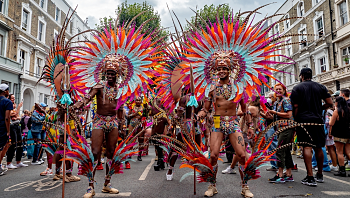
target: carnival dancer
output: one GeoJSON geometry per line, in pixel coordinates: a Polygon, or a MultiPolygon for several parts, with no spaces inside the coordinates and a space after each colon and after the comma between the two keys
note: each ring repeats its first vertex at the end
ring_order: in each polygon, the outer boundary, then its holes
{"type": "MultiPolygon", "coordinates": [[[[150,105],[151,113],[150,111],[150,116],[154,117],[153,118],[153,124],[154,124],[152,128],[151,136],[159,135],[159,134],[172,136],[171,135],[167,133],[169,132],[169,128],[166,126],[170,126],[170,122],[167,118],[166,114],[164,110],[160,108],[161,104],[160,99],[158,98],[154,98],[150,105]]],[[[155,147],[158,157],[157,163],[154,167],[154,171],[164,170],[165,166],[163,150],[157,141],[154,141],[155,145],[155,147]]]]}
{"type": "MultiPolygon", "coordinates": [[[[91,138],[91,145],[93,154],[95,159],[94,164],[98,164],[97,160],[101,154],[102,150],[103,139],[105,135],[106,141],[106,173],[104,185],[102,192],[114,194],[118,194],[120,192],[111,186],[110,180],[112,175],[108,174],[109,172],[109,163],[112,159],[114,150],[115,150],[118,140],[119,133],[118,130],[118,122],[117,105],[116,94],[117,82],[116,84],[117,76],[117,72],[119,69],[119,62],[120,60],[116,60],[114,56],[107,56],[104,61],[106,72],[107,81],[105,85],[99,84],[93,87],[89,93],[84,96],[83,102],[78,102],[74,105],[76,108],[80,108],[85,105],[89,103],[96,95],[97,99],[97,111],[95,117],[93,121],[93,126],[91,138]]],[[[93,181],[89,181],[89,187],[86,194],[85,193],[84,198],[90,198],[95,194],[93,181]]],[[[123,115],[118,115],[121,117],[123,115]]],[[[94,172],[95,175],[95,169],[94,172]]]]}
{"type": "MultiPolygon", "coordinates": [[[[215,60],[215,65],[220,79],[216,87],[209,93],[209,97],[205,101],[204,107],[200,113],[197,115],[203,119],[208,113],[213,101],[215,106],[214,128],[210,138],[210,162],[213,167],[216,174],[217,172],[218,166],[217,162],[221,145],[224,135],[228,135],[231,143],[239,159],[239,163],[241,167],[245,165],[246,160],[245,155],[245,145],[242,133],[238,123],[235,122],[236,116],[236,104],[232,100],[228,100],[231,94],[232,86],[229,79],[230,67],[229,69],[230,61],[230,55],[222,51],[215,60]]],[[[205,193],[205,195],[210,197],[218,193],[215,183],[211,183],[208,189],[205,193]]],[[[247,135],[249,139],[251,138],[253,131],[251,119],[250,115],[245,114],[249,120],[246,122],[248,127],[247,135]]],[[[253,197],[253,194],[251,193],[247,184],[242,183],[242,194],[247,197],[253,197]]],[[[246,105],[242,99],[239,102],[242,112],[247,112],[246,105]]],[[[240,171],[241,177],[243,177],[242,171],[240,171]]]]}
{"type": "MultiPolygon", "coordinates": [[[[127,117],[130,118],[129,133],[133,131],[134,131],[134,129],[141,121],[144,109],[142,105],[142,99],[141,97],[137,97],[135,100],[135,104],[133,108],[129,112],[127,117]]],[[[139,154],[137,158],[138,161],[142,161],[141,155],[142,155],[141,151],[143,150],[144,137],[144,133],[143,133],[138,137],[139,147],[139,154]]],[[[142,129],[142,125],[135,130],[135,133],[137,133],[141,131],[142,129]]],[[[130,168],[130,165],[128,161],[126,164],[127,169],[128,168],[130,168]]]]}
{"type": "MultiPolygon", "coordinates": [[[[176,111],[176,115],[177,123],[179,123],[183,124],[185,126],[182,126],[188,130],[186,131],[193,131],[192,124],[191,113],[192,115],[192,107],[187,106],[187,104],[190,99],[190,94],[183,94],[185,95],[180,98],[176,111]]],[[[177,153],[172,151],[170,154],[169,160],[170,166],[167,172],[166,177],[167,180],[172,180],[173,178],[174,166],[176,162],[178,157],[177,153]]],[[[202,143],[202,134],[199,128],[197,121],[194,122],[195,128],[194,126],[195,132],[195,137],[194,139],[197,145],[200,146],[205,143],[202,143]]],[[[181,130],[177,130],[179,131],[176,131],[176,138],[181,142],[183,142],[182,137],[181,130]]],[[[201,102],[199,102],[200,105],[194,109],[194,113],[197,114],[201,110],[203,106],[201,102]]],[[[173,123],[175,124],[173,128],[180,127],[175,125],[177,124],[173,123]]],[[[183,92],[186,92],[184,88],[183,92]]]]}

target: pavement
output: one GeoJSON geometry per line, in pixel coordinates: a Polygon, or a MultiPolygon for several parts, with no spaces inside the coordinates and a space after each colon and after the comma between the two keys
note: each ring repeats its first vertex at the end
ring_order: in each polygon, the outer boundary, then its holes
{"type": "MultiPolygon", "coordinates": [[[[143,161],[131,162],[131,169],[124,170],[124,174],[114,175],[111,180],[112,186],[118,189],[120,193],[116,195],[101,193],[105,172],[104,170],[97,170],[95,178],[96,182],[95,187],[96,193],[95,197],[127,197],[148,198],[152,197],[177,198],[182,198],[203,197],[205,191],[207,190],[208,184],[204,183],[197,183],[196,188],[197,195],[194,195],[193,177],[189,177],[179,183],[179,181],[182,175],[191,171],[187,168],[179,169],[181,161],[178,159],[175,169],[173,181],[166,181],[166,170],[158,171],[154,171],[153,166],[156,162],[154,160],[155,154],[154,149],[151,145],[149,155],[142,157],[143,161]]],[[[332,172],[324,172],[324,183],[318,183],[318,187],[309,187],[301,184],[301,180],[306,176],[306,171],[302,160],[293,156],[294,162],[298,164],[299,171],[293,173],[295,182],[280,184],[274,184],[268,183],[268,179],[273,177],[275,173],[266,171],[266,167],[261,167],[261,178],[249,182],[249,186],[255,198],[273,198],[284,197],[293,198],[308,197],[317,198],[321,197],[350,198],[350,177],[335,177],[332,172]]],[[[51,176],[40,176],[39,173],[46,169],[46,162],[42,165],[31,165],[29,160],[25,159],[22,161],[30,166],[7,171],[6,175],[0,176],[0,197],[3,198],[57,198],[62,197],[62,181],[53,181],[51,176]]],[[[217,186],[219,193],[213,198],[228,197],[241,197],[240,178],[236,167],[237,174],[230,174],[228,175],[220,173],[229,165],[220,162],[217,182],[217,186]]],[[[82,181],[67,183],[65,185],[65,198],[71,198],[81,197],[85,194],[88,182],[85,176],[79,176],[82,181]]],[[[73,173],[76,174],[77,170],[75,166],[73,173]]],[[[222,156],[222,160],[226,161],[226,157],[222,156]]]]}

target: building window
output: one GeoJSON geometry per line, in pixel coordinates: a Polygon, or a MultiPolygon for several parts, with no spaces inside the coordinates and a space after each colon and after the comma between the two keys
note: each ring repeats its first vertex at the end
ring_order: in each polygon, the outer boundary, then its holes
{"type": "Polygon", "coordinates": [[[326,64],[325,57],[323,57],[319,59],[319,62],[320,72],[326,72],[326,64]]]}
{"type": "Polygon", "coordinates": [[[3,55],[3,35],[0,34],[0,55],[3,55]]]}
{"type": "Polygon", "coordinates": [[[339,9],[340,17],[341,25],[343,25],[347,23],[348,21],[347,10],[346,5],[346,1],[344,1],[339,4],[339,9]]]}
{"type": "Polygon", "coordinates": [[[350,47],[345,47],[347,48],[343,48],[342,51],[343,64],[349,64],[349,57],[350,51],[350,47]]]}
{"type": "Polygon", "coordinates": [[[292,84],[293,84],[293,76],[290,72],[289,74],[289,85],[292,84]]]}
{"type": "Polygon", "coordinates": [[[286,21],[285,22],[285,26],[287,30],[290,26],[290,22],[288,14],[287,16],[285,16],[286,21]]]}
{"type": "Polygon", "coordinates": [[[37,77],[40,77],[42,70],[42,66],[43,60],[41,58],[37,58],[37,62],[36,73],[37,77]]]}
{"type": "Polygon", "coordinates": [[[43,8],[44,8],[45,2],[45,0],[40,0],[40,7],[43,8]]]}
{"type": "Polygon", "coordinates": [[[19,61],[22,66],[22,68],[26,69],[24,70],[28,70],[30,69],[26,67],[28,67],[26,61],[26,51],[22,50],[20,50],[19,61]]]}
{"type": "Polygon", "coordinates": [[[321,38],[324,34],[323,26],[323,22],[322,17],[320,19],[316,20],[316,26],[318,37],[321,38]]]}
{"type": "Polygon", "coordinates": [[[41,41],[43,41],[43,35],[44,23],[40,21],[39,20],[38,33],[38,39],[41,41]]]}
{"type": "Polygon", "coordinates": [[[44,103],[47,104],[48,104],[48,98],[49,96],[48,95],[44,95],[44,103]]]}
{"type": "Polygon", "coordinates": [[[28,24],[29,12],[23,9],[22,18],[22,29],[26,31],[27,31],[28,27],[28,24]]]}
{"type": "Polygon", "coordinates": [[[279,25],[277,23],[275,26],[275,33],[277,37],[279,34],[279,25]]]}
{"type": "Polygon", "coordinates": [[[55,20],[58,22],[60,22],[60,10],[57,6],[56,9],[55,20]]]}
{"type": "Polygon", "coordinates": [[[71,21],[70,24],[70,33],[73,34],[73,21],[71,21]]]}
{"type": "MultiPolygon", "coordinates": [[[[82,33],[81,32],[81,31],[78,27],[78,34],[82,33]]],[[[78,40],[79,42],[80,40],[80,36],[79,34],[77,38],[78,40]]]]}
{"type": "Polygon", "coordinates": [[[298,7],[299,9],[299,16],[303,16],[304,14],[304,6],[303,2],[300,2],[298,7]]]}
{"type": "Polygon", "coordinates": [[[4,0],[0,0],[0,12],[3,13],[4,5],[4,0]]]}
{"type": "Polygon", "coordinates": [[[288,45],[286,45],[286,56],[291,57],[292,55],[292,49],[291,40],[290,38],[287,42],[288,45]]]}
{"type": "Polygon", "coordinates": [[[301,44],[300,44],[302,48],[307,46],[307,42],[306,29],[302,29],[300,32],[301,36],[300,34],[300,40],[301,44]]]}
{"type": "Polygon", "coordinates": [[[15,103],[18,104],[19,104],[20,100],[20,97],[19,88],[18,84],[14,83],[13,88],[13,93],[15,96],[15,103]]]}

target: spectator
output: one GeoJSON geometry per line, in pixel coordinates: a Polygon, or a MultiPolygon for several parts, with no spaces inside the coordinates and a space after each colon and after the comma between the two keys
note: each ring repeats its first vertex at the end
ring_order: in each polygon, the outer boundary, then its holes
{"type": "Polygon", "coordinates": [[[345,153],[347,156],[349,160],[350,158],[350,131],[349,127],[350,121],[350,110],[346,100],[342,97],[337,97],[335,103],[336,109],[334,112],[329,124],[330,126],[330,130],[329,137],[334,136],[334,140],[338,157],[339,167],[339,172],[333,175],[338,176],[346,177],[346,173],[344,159],[344,155],[343,151],[345,146],[345,153]]]}
{"type": "MultiPolygon", "coordinates": [[[[13,110],[13,105],[11,101],[6,98],[9,96],[9,86],[5,84],[0,84],[0,162],[1,162],[6,152],[7,148],[6,146],[7,144],[10,133],[10,111],[13,110]]],[[[4,174],[7,170],[7,168],[2,167],[2,163],[0,163],[0,176],[4,174]]]]}
{"type": "MultiPolygon", "coordinates": [[[[277,159],[278,173],[274,178],[269,179],[270,183],[277,183],[294,182],[291,170],[294,166],[289,146],[285,148],[281,149],[276,152],[277,159]],[[286,172],[284,177],[283,170],[286,166],[286,172]]],[[[292,119],[292,112],[293,108],[287,93],[286,87],[279,83],[274,86],[276,94],[277,101],[274,106],[274,110],[269,110],[269,114],[275,115],[276,121],[283,120],[287,121],[292,119]]],[[[294,129],[288,129],[281,132],[278,136],[278,145],[281,146],[288,144],[292,141],[294,133],[294,129]]],[[[277,130],[284,127],[288,126],[288,122],[283,122],[277,126],[277,130]]]]}
{"type": "MultiPolygon", "coordinates": [[[[312,70],[309,68],[303,68],[300,73],[299,78],[300,76],[301,83],[295,86],[292,91],[290,98],[293,105],[293,110],[295,121],[302,123],[309,123],[324,124],[322,114],[322,110],[327,109],[333,105],[332,99],[325,86],[315,82],[311,81],[312,77],[312,70]],[[322,106],[322,100],[326,101],[322,106]]],[[[326,136],[323,125],[311,125],[309,126],[304,126],[310,135],[312,140],[310,138],[300,126],[297,129],[298,142],[308,142],[303,147],[303,153],[304,161],[307,171],[307,176],[302,181],[303,185],[314,186],[318,186],[314,179],[318,182],[324,182],[322,173],[324,156],[322,149],[325,145],[326,136]],[[309,144],[313,145],[316,156],[318,167],[318,171],[315,178],[313,176],[312,167],[312,148],[309,144]]]]}
{"type": "MultiPolygon", "coordinates": [[[[37,104],[36,102],[35,107],[35,109],[31,118],[32,118],[32,125],[31,130],[32,136],[40,141],[45,139],[45,131],[41,129],[43,129],[43,125],[42,121],[46,120],[45,119],[45,110],[42,108],[46,108],[44,107],[48,106],[44,103],[37,104]]],[[[41,149],[41,144],[36,144],[34,150],[33,159],[31,164],[36,165],[40,165],[45,162],[44,161],[40,159],[39,159],[42,152],[40,149],[41,149]]]]}
{"type": "MultiPolygon", "coordinates": [[[[266,126],[268,126],[272,123],[274,122],[273,116],[269,113],[267,112],[266,114],[262,113],[260,115],[266,119],[266,126]]],[[[273,108],[274,105],[276,101],[276,99],[274,95],[274,93],[270,93],[268,97],[268,102],[270,107],[273,108]]],[[[274,150],[277,146],[278,141],[276,135],[273,139],[271,144],[269,148],[269,151],[274,150]]],[[[268,171],[277,171],[278,169],[276,161],[272,160],[274,161],[270,161],[271,167],[266,169],[268,171]]],[[[266,132],[265,137],[266,140],[270,138],[275,132],[275,128],[273,127],[272,127],[266,132]]]]}
{"type": "Polygon", "coordinates": [[[325,111],[325,116],[324,114],[325,120],[325,130],[327,135],[326,140],[326,147],[331,158],[332,164],[330,167],[331,171],[338,171],[339,169],[338,165],[337,164],[337,158],[335,150],[335,145],[333,136],[330,137],[330,127],[329,123],[331,118],[333,114],[333,111],[330,107],[329,109],[325,111]]]}
{"type": "Polygon", "coordinates": [[[340,95],[339,96],[343,97],[346,101],[349,107],[350,107],[350,98],[349,100],[350,93],[349,89],[341,89],[340,91],[340,95]]]}
{"type": "MultiPolygon", "coordinates": [[[[30,115],[29,117],[29,112],[26,108],[26,110],[24,110],[24,115],[21,120],[21,127],[23,134],[24,138],[24,142],[27,138],[28,140],[28,133],[30,129],[31,131],[31,125],[32,121],[30,115]]],[[[25,150],[23,151],[26,155],[27,151],[27,148],[26,145],[23,149],[25,150]]]]}
{"type": "MultiPolygon", "coordinates": [[[[21,160],[23,152],[22,141],[22,135],[20,125],[20,121],[21,119],[19,115],[19,108],[15,108],[17,107],[15,103],[13,103],[13,109],[10,113],[10,117],[11,121],[10,128],[11,145],[8,150],[7,155],[7,168],[10,169],[15,169],[19,167],[27,167],[28,165],[22,163],[21,160]],[[15,152],[16,154],[16,166],[12,164],[13,156],[14,158],[15,152]]],[[[21,103],[19,106],[23,105],[21,103]]],[[[14,97],[15,96],[11,97],[14,98],[14,97]]]]}

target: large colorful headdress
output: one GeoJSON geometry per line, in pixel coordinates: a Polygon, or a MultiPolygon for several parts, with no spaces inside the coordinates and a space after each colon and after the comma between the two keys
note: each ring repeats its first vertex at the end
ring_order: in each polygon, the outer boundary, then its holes
{"type": "Polygon", "coordinates": [[[141,33],[142,25],[138,29],[129,23],[117,28],[107,27],[102,31],[93,33],[93,42],[87,42],[85,43],[90,49],[78,55],[72,71],[74,81],[81,81],[85,84],[87,89],[91,88],[98,84],[106,85],[105,72],[108,70],[114,70],[117,74],[117,94],[115,95],[115,99],[119,99],[119,101],[124,102],[128,99],[133,100],[134,96],[139,96],[148,89],[148,84],[154,82],[151,80],[152,74],[149,69],[157,65],[157,56],[159,52],[159,47],[158,42],[153,39],[155,32],[147,35],[141,33]]]}
{"type": "MultiPolygon", "coordinates": [[[[254,89],[260,94],[260,86],[264,84],[271,89],[265,76],[267,76],[278,81],[272,74],[272,71],[279,71],[270,67],[271,64],[293,64],[294,60],[288,63],[270,60],[271,57],[282,56],[288,59],[289,58],[279,54],[273,54],[276,50],[281,50],[282,44],[275,41],[282,37],[279,35],[268,36],[268,32],[273,26],[263,29],[265,22],[268,17],[254,25],[249,21],[249,17],[259,9],[259,8],[250,13],[245,19],[241,20],[241,14],[235,17],[233,15],[227,20],[223,19],[222,23],[217,16],[217,22],[209,25],[202,19],[205,24],[205,28],[200,27],[190,24],[192,31],[186,35],[188,42],[184,43],[186,60],[190,62],[193,68],[193,75],[195,83],[196,97],[200,99],[209,94],[211,86],[215,86],[218,81],[216,71],[219,61],[227,62],[226,66],[230,69],[230,78],[232,90],[229,100],[239,101],[245,95],[251,97],[254,89]]],[[[189,67],[185,71],[186,74],[190,74],[189,67]]]]}

